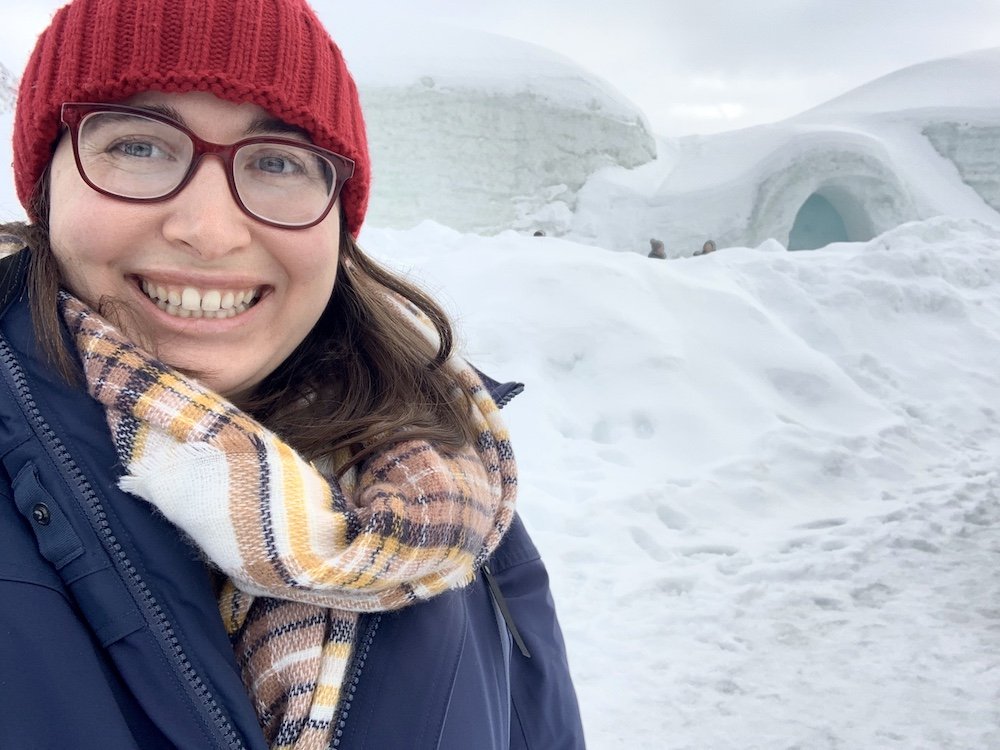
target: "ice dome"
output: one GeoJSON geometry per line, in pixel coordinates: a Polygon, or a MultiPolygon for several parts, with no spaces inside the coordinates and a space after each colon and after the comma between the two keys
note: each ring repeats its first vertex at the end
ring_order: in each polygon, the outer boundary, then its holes
{"type": "Polygon", "coordinates": [[[662,140],[659,160],[635,170],[605,170],[595,175],[579,193],[573,218],[562,233],[576,239],[622,250],[646,251],[649,236],[663,239],[671,257],[689,255],[711,236],[721,245],[757,245],[772,237],[791,249],[812,249],[837,241],[863,242],[906,222],[946,214],[1000,225],[1000,179],[995,171],[1000,155],[1000,48],[975,52],[911,66],[871,82],[786,121],[715,135],[662,140]]]}
{"type": "Polygon", "coordinates": [[[528,43],[488,33],[430,25],[425,28],[385,29],[356,47],[345,41],[345,53],[362,92],[373,162],[373,194],[368,221],[375,226],[408,228],[428,218],[464,231],[495,232],[509,228],[548,229],[554,218],[563,223],[577,191],[594,171],[606,166],[634,167],[654,159],[656,150],[645,116],[619,92],[565,57],[528,43]]]}

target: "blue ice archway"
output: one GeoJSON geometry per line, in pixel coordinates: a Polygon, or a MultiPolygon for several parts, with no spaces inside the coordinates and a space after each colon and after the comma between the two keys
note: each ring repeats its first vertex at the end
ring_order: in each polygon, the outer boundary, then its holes
{"type": "Polygon", "coordinates": [[[871,219],[861,202],[848,191],[837,186],[815,191],[807,198],[798,211],[789,234],[788,250],[808,250],[821,248],[833,242],[857,242],[870,240],[874,235],[871,219]]]}

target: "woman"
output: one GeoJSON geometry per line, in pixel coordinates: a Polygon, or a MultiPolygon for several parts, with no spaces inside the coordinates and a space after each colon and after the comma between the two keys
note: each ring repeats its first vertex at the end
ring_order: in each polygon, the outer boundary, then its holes
{"type": "Polygon", "coordinates": [[[583,745],[576,703],[543,567],[513,508],[517,474],[497,407],[520,389],[483,378],[451,352],[452,329],[429,298],[368,259],[355,242],[368,203],[369,161],[357,90],[334,43],[303,0],[73,0],[40,37],[21,81],[14,131],[14,177],[31,223],[13,227],[28,247],[0,264],[0,446],[4,455],[0,483],[0,748],[575,748],[583,745]]]}

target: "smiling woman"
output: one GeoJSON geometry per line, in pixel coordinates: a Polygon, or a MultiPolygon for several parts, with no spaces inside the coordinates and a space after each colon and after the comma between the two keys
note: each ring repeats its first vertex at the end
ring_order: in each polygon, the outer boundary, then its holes
{"type": "Polygon", "coordinates": [[[522,387],[488,380],[454,353],[448,318],[426,294],[371,261],[356,242],[368,203],[369,158],[357,91],[339,51],[304,0],[251,0],[214,3],[168,0],[73,0],[40,37],[22,80],[14,130],[14,178],[31,223],[0,227],[27,246],[0,262],[0,627],[0,747],[121,748],[578,748],[584,746],[576,702],[543,565],[515,511],[516,467],[499,408],[522,387]]]}
{"type": "Polygon", "coordinates": [[[128,107],[63,104],[62,119],[70,126],[59,142],[51,163],[49,224],[51,245],[68,288],[91,305],[106,299],[116,301],[130,313],[117,319],[128,333],[177,369],[200,372],[202,383],[225,396],[246,395],[291,354],[317,322],[333,292],[338,267],[339,215],[331,210],[343,181],[333,164],[344,164],[343,175],[351,174],[354,162],[308,143],[274,135],[247,137],[268,114],[258,104],[229,102],[203,91],[178,94],[147,92],[127,99],[128,107]],[[228,302],[226,315],[218,316],[223,298],[228,302]],[[214,198],[229,192],[232,199],[221,201],[214,198]],[[172,120],[156,113],[171,112],[172,120]],[[209,141],[233,146],[210,146],[209,141]]]}

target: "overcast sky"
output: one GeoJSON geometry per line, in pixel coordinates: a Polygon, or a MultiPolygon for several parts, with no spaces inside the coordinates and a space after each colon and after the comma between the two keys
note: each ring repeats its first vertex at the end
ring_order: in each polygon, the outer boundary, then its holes
{"type": "MultiPolygon", "coordinates": [[[[611,83],[644,110],[655,132],[665,135],[715,132],[783,119],[896,69],[927,60],[981,48],[1000,46],[1000,0],[612,0],[506,0],[502,3],[485,0],[355,0],[351,4],[327,0],[313,0],[325,20],[343,18],[342,24],[330,22],[332,35],[362,36],[366,28],[415,18],[477,28],[524,39],[564,54],[611,83]]],[[[18,74],[38,34],[60,0],[0,0],[3,22],[0,31],[0,60],[18,74]]]]}

